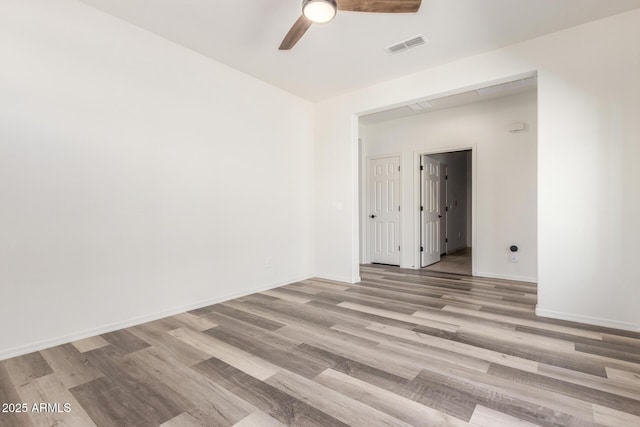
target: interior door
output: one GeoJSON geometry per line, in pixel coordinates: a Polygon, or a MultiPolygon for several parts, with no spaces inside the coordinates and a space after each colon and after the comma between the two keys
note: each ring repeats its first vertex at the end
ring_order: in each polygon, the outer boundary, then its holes
{"type": "Polygon", "coordinates": [[[424,267],[440,261],[440,220],[441,216],[440,205],[440,184],[441,178],[439,161],[433,159],[427,156],[422,156],[421,161],[421,266],[424,267]]]}
{"type": "Polygon", "coordinates": [[[396,265],[400,265],[400,201],[399,197],[400,189],[400,156],[369,159],[368,201],[369,211],[368,219],[369,225],[369,248],[370,262],[396,265]]]}
{"type": "Polygon", "coordinates": [[[447,228],[448,213],[447,209],[448,203],[448,191],[447,187],[448,183],[448,166],[441,162],[440,165],[440,172],[441,176],[440,181],[440,192],[439,196],[440,206],[440,254],[443,255],[447,254],[448,249],[447,228]]]}

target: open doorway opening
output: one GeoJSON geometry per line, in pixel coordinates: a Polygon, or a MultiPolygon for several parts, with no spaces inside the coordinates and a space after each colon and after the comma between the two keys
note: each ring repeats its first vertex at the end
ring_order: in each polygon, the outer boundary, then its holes
{"type": "Polygon", "coordinates": [[[463,150],[442,153],[422,155],[420,159],[420,207],[421,215],[419,235],[420,243],[420,266],[426,270],[472,276],[472,163],[471,150],[463,150]]]}
{"type": "Polygon", "coordinates": [[[385,240],[395,244],[386,248],[397,251],[389,264],[420,271],[407,274],[439,276],[445,273],[430,271],[437,270],[482,277],[532,282],[537,281],[537,132],[537,103],[536,80],[535,76],[439,98],[415,100],[406,105],[364,115],[358,117],[359,159],[359,264],[379,262],[371,254],[374,237],[371,232],[378,215],[371,209],[370,164],[381,158],[399,158],[399,193],[394,213],[399,227],[381,224],[377,230],[394,231],[394,238],[385,240]],[[441,221],[432,222],[431,246],[427,254],[419,250],[427,247],[428,239],[421,234],[429,224],[423,217],[422,185],[426,178],[421,176],[420,168],[425,156],[438,163],[446,179],[436,186],[438,193],[433,202],[436,215],[442,215],[441,221]],[[459,183],[468,185],[454,190],[453,179],[459,183]],[[436,258],[427,263],[422,257],[428,254],[436,258]],[[511,252],[511,246],[518,246],[516,257],[511,252]]]}

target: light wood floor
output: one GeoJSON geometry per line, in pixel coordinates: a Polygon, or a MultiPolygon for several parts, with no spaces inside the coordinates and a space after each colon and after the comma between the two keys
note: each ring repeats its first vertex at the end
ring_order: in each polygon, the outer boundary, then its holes
{"type": "Polygon", "coordinates": [[[424,269],[429,271],[449,273],[471,276],[472,274],[472,248],[468,247],[442,256],[440,261],[424,268],[424,269]]]}
{"type": "Polygon", "coordinates": [[[0,414],[1,426],[243,426],[432,426],[640,426],[640,334],[537,318],[533,313],[536,300],[536,286],[523,283],[449,275],[381,266],[362,266],[362,284],[355,287],[320,279],[308,280],[138,326],[0,362],[0,403],[37,402],[71,404],[70,413],[0,414]]]}

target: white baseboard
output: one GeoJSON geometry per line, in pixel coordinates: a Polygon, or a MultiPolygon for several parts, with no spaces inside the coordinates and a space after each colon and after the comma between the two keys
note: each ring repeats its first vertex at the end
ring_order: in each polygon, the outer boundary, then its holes
{"type": "Polygon", "coordinates": [[[288,284],[297,282],[311,278],[313,276],[305,276],[305,277],[256,287],[238,292],[227,294],[211,299],[179,307],[172,308],[151,314],[140,316],[130,319],[78,332],[44,340],[4,350],[0,350],[0,361],[14,357],[45,349],[102,334],[138,325],[178,314],[259,292],[276,288],[288,284]]]}
{"type": "Polygon", "coordinates": [[[630,322],[624,322],[610,319],[606,319],[583,315],[555,311],[543,309],[536,307],[535,313],[539,316],[544,317],[563,320],[571,321],[586,324],[606,327],[635,332],[640,332],[640,325],[635,325],[630,322]]]}
{"type": "Polygon", "coordinates": [[[525,276],[507,275],[503,274],[499,274],[484,272],[476,272],[475,276],[480,277],[500,279],[525,282],[532,283],[537,283],[537,278],[525,276]]]}
{"type": "Polygon", "coordinates": [[[354,278],[349,277],[345,276],[337,276],[320,274],[316,274],[314,277],[322,279],[340,282],[351,284],[357,283],[361,281],[361,278],[358,276],[354,278]]]}

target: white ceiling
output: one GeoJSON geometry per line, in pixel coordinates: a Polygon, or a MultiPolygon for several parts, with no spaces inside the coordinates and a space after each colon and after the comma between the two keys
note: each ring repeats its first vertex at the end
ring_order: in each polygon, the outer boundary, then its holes
{"type": "Polygon", "coordinates": [[[470,55],[490,50],[597,19],[640,7],[640,0],[423,0],[419,13],[406,15],[342,12],[329,24],[313,25],[292,51],[279,51],[278,46],[289,29],[301,13],[301,0],[79,0],[106,12],[304,98],[316,101],[470,55]],[[430,43],[393,56],[388,55],[382,48],[421,33],[430,43]]]}

